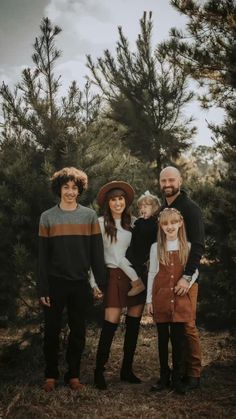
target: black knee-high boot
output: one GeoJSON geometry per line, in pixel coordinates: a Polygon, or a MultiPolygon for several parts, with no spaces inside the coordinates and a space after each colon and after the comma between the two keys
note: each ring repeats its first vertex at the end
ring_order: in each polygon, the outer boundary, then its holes
{"type": "Polygon", "coordinates": [[[104,376],[104,370],[105,365],[108,360],[111,346],[114,335],[118,325],[114,323],[104,320],[103,326],[102,328],[98,346],[96,358],[96,368],[94,374],[94,382],[95,386],[99,389],[106,389],[107,385],[104,376]]]}
{"type": "Polygon", "coordinates": [[[133,373],[132,368],[133,360],[137,343],[138,336],[141,317],[133,317],[126,315],[126,329],[124,343],[123,352],[124,350],[124,355],[120,375],[120,380],[125,381],[132,383],[139,383],[142,381],[133,373]]]}

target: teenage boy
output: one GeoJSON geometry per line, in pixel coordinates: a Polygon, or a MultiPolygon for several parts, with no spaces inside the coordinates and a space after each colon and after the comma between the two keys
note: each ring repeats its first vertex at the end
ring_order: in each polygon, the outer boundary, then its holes
{"type": "Polygon", "coordinates": [[[85,344],[85,319],[86,311],[90,298],[90,289],[88,281],[88,272],[91,267],[100,289],[103,290],[105,285],[105,272],[103,243],[99,225],[95,211],[78,204],[78,198],[87,187],[87,176],[84,172],[73,167],[68,167],[54,173],[51,179],[52,190],[59,198],[59,204],[42,213],[39,225],[39,263],[38,290],[40,301],[44,309],[45,326],[44,335],[44,353],[46,365],[44,387],[45,391],[54,390],[59,375],[58,364],[59,334],[60,336],[63,309],[67,308],[68,324],[70,330],[67,349],[66,358],[68,369],[64,377],[65,383],[69,385],[71,389],[78,390],[84,388],[79,379],[81,358],[85,344]]]}

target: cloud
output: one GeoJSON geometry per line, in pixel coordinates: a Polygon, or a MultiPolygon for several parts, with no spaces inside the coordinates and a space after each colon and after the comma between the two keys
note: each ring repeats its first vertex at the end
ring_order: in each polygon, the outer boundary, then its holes
{"type": "Polygon", "coordinates": [[[112,21],[112,8],[109,0],[51,0],[44,10],[44,15],[49,17],[52,22],[62,28],[62,32],[57,36],[56,45],[62,50],[62,55],[57,66],[57,73],[62,74],[63,84],[65,80],[71,81],[75,79],[83,86],[85,82],[84,76],[90,71],[86,68],[86,55],[89,54],[95,59],[103,54],[103,51],[107,48],[114,51],[117,38],[118,38],[116,25],[112,21]]]}
{"type": "Polygon", "coordinates": [[[66,96],[69,87],[74,80],[76,81],[80,89],[82,90],[86,82],[85,75],[86,75],[84,63],[77,60],[69,60],[65,62],[63,62],[57,66],[55,70],[55,75],[58,76],[56,77],[61,76],[61,86],[59,94],[61,96],[66,96]]]}
{"type": "Polygon", "coordinates": [[[12,84],[13,80],[11,79],[12,78],[8,76],[10,75],[5,73],[5,69],[1,68],[0,69],[0,82],[1,86],[3,82],[7,85],[12,85],[13,83],[12,84]]]}
{"type": "Polygon", "coordinates": [[[12,89],[18,82],[20,82],[22,70],[30,66],[26,65],[14,66],[7,65],[3,67],[0,67],[0,86],[3,82],[7,85],[12,89]]]}
{"type": "Polygon", "coordinates": [[[23,62],[31,62],[32,45],[35,37],[39,30],[39,25],[43,15],[43,9],[48,0],[33,1],[31,0],[22,0],[18,1],[12,0],[0,0],[1,5],[0,22],[0,49],[1,65],[11,65],[9,66],[19,65],[23,62]]]}
{"type": "Polygon", "coordinates": [[[57,20],[62,18],[64,20],[65,15],[68,15],[76,17],[78,21],[82,16],[89,16],[94,18],[98,21],[105,22],[111,18],[110,7],[110,0],[103,0],[103,2],[96,0],[50,0],[50,3],[45,7],[45,11],[47,15],[53,17],[57,20]]]}
{"type": "Polygon", "coordinates": [[[112,48],[115,43],[117,34],[111,20],[111,9],[109,0],[105,0],[101,1],[97,0],[51,0],[44,10],[44,15],[49,17],[52,22],[62,28],[62,32],[57,39],[57,45],[62,51],[62,56],[61,60],[65,61],[77,60],[80,62],[85,62],[85,55],[90,54],[93,56],[100,56],[105,48],[112,48]]]}

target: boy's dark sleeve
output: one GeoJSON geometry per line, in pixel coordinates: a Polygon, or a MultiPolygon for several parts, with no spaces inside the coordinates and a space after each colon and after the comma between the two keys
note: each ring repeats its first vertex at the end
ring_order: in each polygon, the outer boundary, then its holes
{"type": "Polygon", "coordinates": [[[91,228],[91,255],[90,253],[91,266],[96,282],[98,286],[101,291],[105,290],[107,284],[107,280],[106,269],[104,258],[104,249],[102,236],[98,220],[95,213],[93,221],[91,228]]]}
{"type": "Polygon", "coordinates": [[[39,238],[38,265],[37,288],[38,297],[45,297],[49,296],[48,270],[49,248],[49,244],[48,229],[44,220],[42,216],[41,215],[39,226],[39,238]]]}

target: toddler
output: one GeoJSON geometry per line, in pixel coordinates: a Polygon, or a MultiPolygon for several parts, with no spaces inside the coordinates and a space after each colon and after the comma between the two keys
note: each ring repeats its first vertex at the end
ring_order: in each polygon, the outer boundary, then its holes
{"type": "Polygon", "coordinates": [[[141,293],[145,290],[147,282],[147,263],[149,259],[150,247],[156,241],[157,229],[157,215],[160,204],[157,196],[153,195],[147,190],[145,193],[141,195],[137,202],[139,213],[139,218],[134,223],[132,231],[132,236],[130,245],[127,250],[126,257],[121,259],[119,266],[126,274],[130,278],[131,286],[128,296],[135,296],[141,293]]]}

